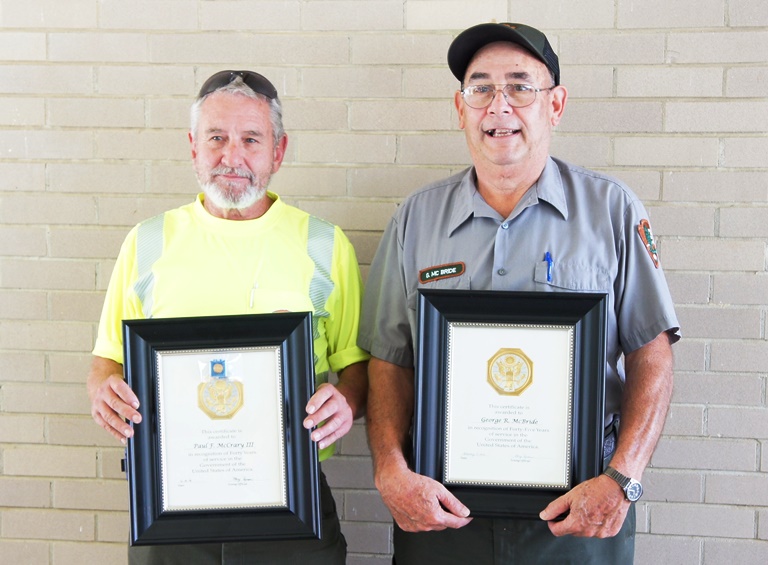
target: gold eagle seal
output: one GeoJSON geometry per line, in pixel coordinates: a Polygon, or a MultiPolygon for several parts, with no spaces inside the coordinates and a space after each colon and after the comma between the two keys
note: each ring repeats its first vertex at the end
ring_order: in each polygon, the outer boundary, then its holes
{"type": "Polygon", "coordinates": [[[199,406],[211,419],[227,419],[232,417],[243,406],[243,387],[242,383],[229,380],[230,379],[213,379],[209,381],[198,385],[198,394],[199,406]]]}
{"type": "Polygon", "coordinates": [[[215,359],[210,362],[211,376],[209,380],[198,385],[198,395],[199,407],[212,419],[230,419],[243,406],[243,383],[231,380],[227,376],[226,361],[222,359],[215,359]]]}
{"type": "Polygon", "coordinates": [[[519,395],[533,383],[533,363],[521,349],[511,348],[501,348],[488,362],[488,371],[487,380],[500,394],[509,395],[519,395]]]}

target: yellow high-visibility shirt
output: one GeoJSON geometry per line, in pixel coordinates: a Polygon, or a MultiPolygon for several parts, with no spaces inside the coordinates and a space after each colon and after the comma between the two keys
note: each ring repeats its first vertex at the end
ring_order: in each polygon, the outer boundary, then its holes
{"type": "MultiPolygon", "coordinates": [[[[362,280],[353,247],[341,229],[284,203],[276,194],[269,192],[273,203],[264,215],[254,220],[234,221],[214,217],[205,210],[201,193],[193,203],[164,213],[133,228],[123,243],[107,291],[93,354],[123,364],[122,321],[131,319],[209,316],[266,313],[283,311],[313,311],[315,370],[319,384],[327,380],[328,371],[339,372],[348,365],[368,359],[368,355],[356,345],[362,295],[362,280]],[[150,244],[139,244],[141,228],[153,224],[156,232],[150,244]]],[[[327,448],[321,455],[321,460],[329,455],[327,448]]]]}

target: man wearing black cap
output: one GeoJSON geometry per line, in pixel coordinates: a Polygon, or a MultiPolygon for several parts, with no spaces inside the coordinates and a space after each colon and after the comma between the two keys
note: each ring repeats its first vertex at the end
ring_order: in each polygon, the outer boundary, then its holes
{"type": "Polygon", "coordinates": [[[421,564],[627,564],[633,562],[635,525],[634,501],[643,493],[639,482],[662,430],[672,389],[672,343],[679,339],[679,327],[644,207],[627,187],[615,179],[565,163],[549,155],[552,133],[564,114],[568,92],[560,83],[560,64],[545,35],[527,25],[490,23],[475,26],[459,34],[448,49],[448,66],[462,85],[454,97],[460,126],[464,131],[473,167],[415,192],[401,204],[387,228],[373,262],[367,282],[359,344],[372,354],[367,422],[376,485],[395,520],[395,560],[398,565],[421,564]],[[439,483],[409,469],[409,436],[414,400],[414,350],[418,289],[440,289],[605,292],[608,296],[605,414],[605,474],[584,482],[540,510],[540,520],[472,517],[470,509],[439,483]]]}
{"type": "MultiPolygon", "coordinates": [[[[356,344],[362,289],[361,278],[353,247],[339,228],[288,205],[267,188],[271,176],[280,169],[288,140],[283,130],[281,105],[274,87],[264,76],[250,71],[222,71],[206,80],[192,108],[192,124],[189,136],[195,172],[203,192],[193,202],[136,225],[125,240],[110,281],[95,346],[88,387],[94,421],[123,443],[134,434],[127,421],[143,426],[138,399],[123,379],[122,320],[298,311],[312,311],[316,379],[318,388],[307,404],[304,424],[319,447],[321,461],[333,454],[334,442],[348,432],[354,419],[364,414],[367,393],[366,354],[356,344]],[[327,383],[329,370],[340,374],[337,386],[327,383]]],[[[342,565],[347,552],[330,490],[321,473],[322,540],[310,540],[130,547],[130,564],[174,564],[214,565],[253,563],[316,563],[342,565]]],[[[190,375],[192,386],[196,388],[195,375],[190,375]]]]}

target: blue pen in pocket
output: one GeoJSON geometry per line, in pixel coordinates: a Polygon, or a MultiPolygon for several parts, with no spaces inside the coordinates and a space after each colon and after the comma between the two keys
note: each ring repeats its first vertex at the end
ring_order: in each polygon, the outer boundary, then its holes
{"type": "Polygon", "coordinates": [[[545,254],[544,260],[546,261],[547,265],[547,282],[552,282],[552,270],[553,260],[551,255],[549,251],[548,250],[545,254]]]}

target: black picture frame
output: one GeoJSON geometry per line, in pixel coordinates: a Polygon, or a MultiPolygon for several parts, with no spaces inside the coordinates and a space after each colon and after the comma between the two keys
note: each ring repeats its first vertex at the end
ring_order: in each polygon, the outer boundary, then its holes
{"type": "MultiPolygon", "coordinates": [[[[420,289],[417,306],[418,325],[413,434],[414,471],[445,484],[444,477],[446,430],[446,397],[449,329],[451,324],[519,324],[571,326],[574,334],[570,471],[570,487],[601,474],[603,453],[607,308],[607,293],[481,291],[420,289]]],[[[472,516],[534,518],[552,501],[567,492],[569,488],[536,488],[463,484],[446,484],[447,488],[468,507],[472,516]]]]}
{"type": "Polygon", "coordinates": [[[317,448],[303,424],[306,403],[315,389],[311,312],[157,319],[124,321],[124,370],[127,381],[139,399],[142,422],[134,427],[134,436],[128,440],[126,468],[129,482],[130,506],[130,544],[149,545],[321,538],[321,513],[317,448]],[[163,508],[161,457],[158,427],[158,353],[177,350],[217,351],[261,346],[278,348],[280,360],[279,376],[283,398],[282,413],[285,479],[286,506],[279,508],[264,508],[169,511],[163,508]]]}

